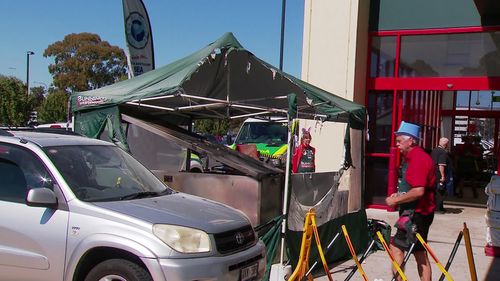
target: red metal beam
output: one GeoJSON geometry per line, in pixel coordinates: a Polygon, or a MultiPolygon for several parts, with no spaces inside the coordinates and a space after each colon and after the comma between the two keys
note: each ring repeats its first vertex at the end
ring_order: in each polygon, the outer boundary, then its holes
{"type": "Polygon", "coordinates": [[[414,30],[410,29],[406,30],[381,31],[375,31],[370,33],[370,35],[375,36],[394,36],[415,35],[419,35],[442,34],[453,34],[462,33],[481,32],[485,32],[496,31],[500,30],[500,26],[478,26],[474,27],[469,27],[447,28],[437,28],[422,30],[414,30]]]}
{"type": "Polygon", "coordinates": [[[500,77],[446,77],[424,78],[391,78],[385,77],[383,78],[370,78],[367,82],[368,89],[387,90],[405,90],[409,89],[418,90],[472,90],[483,90],[500,89],[500,77]]]}

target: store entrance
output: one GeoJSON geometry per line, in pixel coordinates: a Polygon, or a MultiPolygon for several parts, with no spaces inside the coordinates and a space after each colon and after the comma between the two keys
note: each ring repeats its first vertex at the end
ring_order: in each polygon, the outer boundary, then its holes
{"type": "Polygon", "coordinates": [[[463,91],[433,91],[429,90],[407,91],[369,91],[367,104],[370,118],[368,124],[368,137],[366,149],[366,190],[367,206],[374,207],[383,207],[385,203],[385,197],[395,191],[397,187],[398,168],[400,161],[399,154],[395,146],[393,133],[401,121],[413,122],[421,126],[421,137],[420,146],[430,152],[438,143],[439,138],[444,137],[450,139],[449,150],[453,165],[455,190],[445,198],[445,204],[471,205],[485,207],[487,198],[483,190],[493,174],[497,174],[499,167],[497,166],[500,140],[499,134],[500,122],[500,91],[496,90],[479,91],[473,90],[463,91]]]}
{"type": "Polygon", "coordinates": [[[456,154],[469,137],[479,152],[474,161],[460,165],[468,167],[467,172],[473,171],[475,176],[472,181],[468,176],[463,183],[463,190],[461,196],[449,195],[448,200],[485,204],[483,185],[499,170],[496,165],[496,157],[499,153],[498,136],[500,113],[500,54],[499,27],[489,28],[479,27],[463,28],[381,31],[373,32],[370,37],[370,51],[366,103],[369,115],[365,165],[366,199],[367,207],[386,207],[384,198],[397,190],[398,169],[401,158],[394,142],[394,134],[402,120],[418,124],[421,128],[420,146],[429,151],[436,147],[440,137],[446,137],[450,139],[451,154],[456,154]]]}
{"type": "Polygon", "coordinates": [[[497,173],[498,168],[497,159],[499,143],[498,137],[500,114],[500,92],[492,90],[486,91],[459,91],[451,92],[454,96],[452,106],[447,106],[443,102],[442,119],[443,132],[449,132],[450,137],[450,154],[453,160],[454,168],[454,178],[455,194],[446,198],[445,203],[485,206],[487,198],[484,188],[490,180],[492,175],[497,173]]]}

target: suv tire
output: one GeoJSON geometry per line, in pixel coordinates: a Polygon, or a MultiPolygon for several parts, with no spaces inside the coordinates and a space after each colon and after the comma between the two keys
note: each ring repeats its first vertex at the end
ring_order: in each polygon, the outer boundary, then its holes
{"type": "Polygon", "coordinates": [[[111,260],[106,260],[96,265],[88,274],[85,279],[85,281],[152,281],[150,274],[142,267],[130,261],[122,259],[109,259],[111,260]]]}

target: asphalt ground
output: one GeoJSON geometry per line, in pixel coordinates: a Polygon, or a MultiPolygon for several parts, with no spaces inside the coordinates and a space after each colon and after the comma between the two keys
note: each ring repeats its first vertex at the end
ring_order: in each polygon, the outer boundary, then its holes
{"type": "MultiPolygon", "coordinates": [[[[450,205],[445,204],[446,214],[436,213],[429,234],[428,244],[444,267],[447,262],[458,235],[464,228],[464,222],[467,226],[470,235],[477,280],[500,280],[500,258],[486,256],[484,250],[486,243],[486,224],[485,220],[486,208],[450,205]]],[[[368,256],[361,265],[369,280],[390,281],[392,277],[391,268],[391,260],[385,251],[376,251],[368,256]]],[[[454,281],[472,280],[471,277],[464,239],[463,238],[448,272],[454,281]]],[[[333,279],[338,281],[345,280],[351,270],[356,265],[352,259],[333,267],[330,271],[333,279]]],[[[385,210],[373,209],[366,209],[368,218],[384,220],[392,226],[398,218],[397,212],[389,212],[385,210]]],[[[404,272],[408,280],[420,280],[416,267],[416,260],[412,256],[409,260],[404,272]]],[[[439,280],[441,272],[430,256],[432,271],[432,280],[439,280]]],[[[364,280],[358,272],[349,280],[364,280]]],[[[327,276],[313,278],[321,281],[329,280],[327,276]]],[[[393,236],[395,232],[394,226],[392,232],[393,236]]]]}

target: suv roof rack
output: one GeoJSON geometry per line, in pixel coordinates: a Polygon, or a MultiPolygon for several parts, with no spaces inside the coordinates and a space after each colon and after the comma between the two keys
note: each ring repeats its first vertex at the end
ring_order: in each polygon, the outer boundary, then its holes
{"type": "Polygon", "coordinates": [[[71,130],[66,130],[66,128],[47,128],[21,127],[13,127],[11,128],[7,127],[3,127],[5,128],[0,128],[0,135],[9,136],[13,136],[13,134],[7,131],[18,131],[37,132],[48,133],[57,134],[68,135],[83,136],[71,130]]]}
{"type": "Polygon", "coordinates": [[[13,136],[13,134],[9,132],[2,128],[0,128],[0,136],[13,136]]]}

